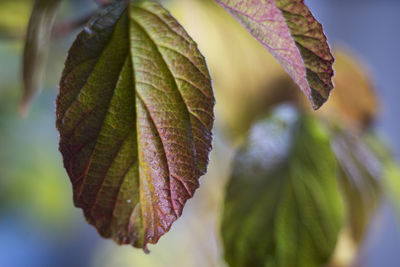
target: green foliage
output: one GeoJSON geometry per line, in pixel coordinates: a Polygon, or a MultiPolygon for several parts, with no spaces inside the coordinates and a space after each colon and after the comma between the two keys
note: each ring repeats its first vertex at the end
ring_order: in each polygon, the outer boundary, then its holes
{"type": "Polygon", "coordinates": [[[335,174],[336,164],[327,133],[312,117],[302,117],[292,124],[279,126],[282,121],[263,121],[253,127],[248,141],[245,146],[241,148],[234,162],[233,174],[227,188],[223,218],[221,229],[225,252],[225,258],[230,266],[242,267],[247,266],[320,266],[326,263],[335,248],[337,237],[341,227],[343,215],[343,209],[335,174]],[[274,146],[281,149],[288,143],[285,153],[275,151],[274,146]]]}

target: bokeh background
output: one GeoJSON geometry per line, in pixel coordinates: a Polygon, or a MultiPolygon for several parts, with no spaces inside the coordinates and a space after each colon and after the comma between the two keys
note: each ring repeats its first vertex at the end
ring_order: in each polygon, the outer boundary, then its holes
{"type": "MultiPolygon", "coordinates": [[[[252,105],[257,91],[274,86],[282,86],[281,79],[286,79],[282,69],[260,45],[214,4],[201,9],[193,0],[179,0],[163,1],[198,42],[210,65],[217,97],[215,139],[208,174],[201,178],[201,186],[193,199],[189,201],[182,216],[156,246],[150,246],[150,256],[130,247],[119,247],[111,241],[100,238],[93,227],[86,223],[80,210],[73,206],[70,182],[62,166],[62,160],[58,148],[58,136],[55,126],[54,103],[57,92],[57,86],[67,51],[78,30],[52,39],[42,93],[36,99],[28,118],[21,118],[17,112],[22,89],[21,71],[23,40],[32,4],[30,0],[0,0],[0,267],[45,266],[114,266],[223,266],[218,230],[225,183],[230,171],[230,164],[236,147],[249,123],[248,116],[257,111],[258,105],[252,105]]],[[[400,161],[400,106],[397,102],[400,97],[399,52],[400,0],[305,0],[313,13],[323,25],[331,45],[344,49],[362,65],[377,93],[380,102],[378,119],[373,123],[376,130],[385,138],[400,161]]],[[[381,267],[396,267],[400,261],[400,229],[394,208],[385,198],[381,203],[371,222],[369,230],[356,261],[355,266],[381,267]]],[[[65,0],[60,9],[56,24],[90,14],[97,6],[92,0],[65,0]]],[[[270,105],[270,97],[267,92],[261,99],[270,105]]]]}

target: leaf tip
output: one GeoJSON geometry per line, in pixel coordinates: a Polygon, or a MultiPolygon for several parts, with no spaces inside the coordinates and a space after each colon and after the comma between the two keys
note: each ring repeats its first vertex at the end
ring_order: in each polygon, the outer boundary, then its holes
{"type": "Polygon", "coordinates": [[[31,105],[31,99],[25,95],[24,95],[21,100],[19,104],[18,111],[19,116],[23,118],[26,118],[28,116],[31,105]]]}
{"type": "Polygon", "coordinates": [[[328,92],[328,96],[324,96],[316,90],[312,88],[311,89],[311,94],[310,99],[309,97],[313,110],[315,111],[319,110],[329,98],[330,94],[333,89],[333,87],[331,87],[328,92]]]}
{"type": "Polygon", "coordinates": [[[147,246],[147,245],[144,245],[142,249],[144,253],[148,255],[149,253],[150,255],[150,251],[147,246]]]}

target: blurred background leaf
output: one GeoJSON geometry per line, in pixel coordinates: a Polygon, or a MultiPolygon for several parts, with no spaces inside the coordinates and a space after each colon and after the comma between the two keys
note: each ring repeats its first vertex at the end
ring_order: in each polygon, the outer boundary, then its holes
{"type": "Polygon", "coordinates": [[[0,3],[0,40],[3,39],[18,38],[22,39],[25,34],[25,28],[28,22],[32,4],[32,0],[2,0],[0,3]]]}
{"type": "Polygon", "coordinates": [[[335,174],[336,164],[330,145],[328,132],[314,119],[308,116],[299,118],[288,125],[276,118],[265,120],[255,125],[250,132],[248,143],[240,149],[235,158],[232,176],[228,184],[221,228],[226,260],[230,266],[320,266],[327,263],[336,246],[336,242],[341,228],[343,215],[343,207],[335,174]],[[282,151],[276,155],[271,147],[271,143],[279,149],[287,148],[286,155],[282,156],[282,151]]]}
{"type": "Polygon", "coordinates": [[[382,195],[382,166],[375,154],[363,142],[363,137],[353,133],[345,129],[338,126],[331,128],[331,144],[338,163],[337,176],[342,194],[345,202],[346,218],[334,256],[329,266],[341,267],[352,266],[359,255],[359,250],[363,243],[369,230],[370,224],[380,203],[382,195]]]}
{"type": "Polygon", "coordinates": [[[376,156],[373,153],[366,145],[362,143],[362,138],[342,129],[337,129],[332,135],[332,146],[339,164],[338,173],[338,177],[342,191],[346,201],[348,224],[350,228],[352,238],[354,239],[355,243],[360,243],[367,229],[374,211],[379,203],[382,191],[381,189],[382,167],[376,156]]]}
{"type": "Polygon", "coordinates": [[[338,47],[334,50],[335,62],[334,66],[335,70],[334,82],[335,88],[326,106],[325,104],[317,114],[327,118],[332,121],[339,121],[343,126],[350,127],[352,130],[361,131],[377,118],[379,110],[379,102],[376,94],[375,89],[370,73],[360,59],[356,58],[355,53],[350,53],[347,48],[342,47],[338,47]]]}
{"type": "Polygon", "coordinates": [[[379,135],[373,133],[369,133],[366,135],[365,142],[368,146],[373,152],[379,160],[382,167],[382,185],[385,192],[386,197],[390,199],[390,200],[397,210],[399,218],[400,220],[400,167],[393,154],[386,143],[382,139],[379,135]]]}
{"type": "Polygon", "coordinates": [[[389,196],[396,208],[398,213],[397,215],[400,220],[400,169],[398,163],[393,161],[390,161],[385,163],[385,188],[389,196]]]}
{"type": "Polygon", "coordinates": [[[25,116],[33,100],[33,98],[40,89],[44,73],[53,24],[59,6],[62,0],[35,0],[34,3],[25,39],[24,55],[23,60],[23,75],[24,89],[20,104],[20,113],[25,116]]]}

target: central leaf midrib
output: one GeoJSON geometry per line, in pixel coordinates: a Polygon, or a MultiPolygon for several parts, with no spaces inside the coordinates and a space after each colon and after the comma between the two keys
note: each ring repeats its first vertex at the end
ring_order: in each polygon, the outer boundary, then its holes
{"type": "MultiPolygon", "coordinates": [[[[130,21],[136,25],[139,28],[152,44],[159,57],[161,58],[169,74],[174,82],[175,88],[179,94],[180,98],[184,105],[189,118],[190,124],[189,124],[191,136],[190,136],[192,140],[194,140],[193,136],[192,123],[190,117],[191,112],[189,112],[189,109],[179,89],[173,73],[170,69],[162,54],[159,49],[157,44],[152,38],[145,28],[134,18],[130,15],[130,21]]],[[[165,158],[168,168],[168,174],[169,182],[168,180],[169,187],[170,201],[176,217],[179,218],[179,212],[175,205],[173,198],[172,200],[171,179],[172,179],[171,170],[167,156],[167,152],[165,148],[165,144],[161,138],[161,135],[153,117],[149,109],[148,108],[146,103],[138,91],[136,89],[136,94],[138,95],[146,109],[151,119],[154,126],[158,133],[158,137],[163,147],[165,158]]],[[[184,186],[189,193],[190,191],[186,186],[185,182],[180,180],[180,181],[184,186]]],[[[194,155],[195,161],[197,162],[196,148],[194,149],[195,154],[194,155]]],[[[131,7],[134,8],[136,7],[131,7]]]]}

